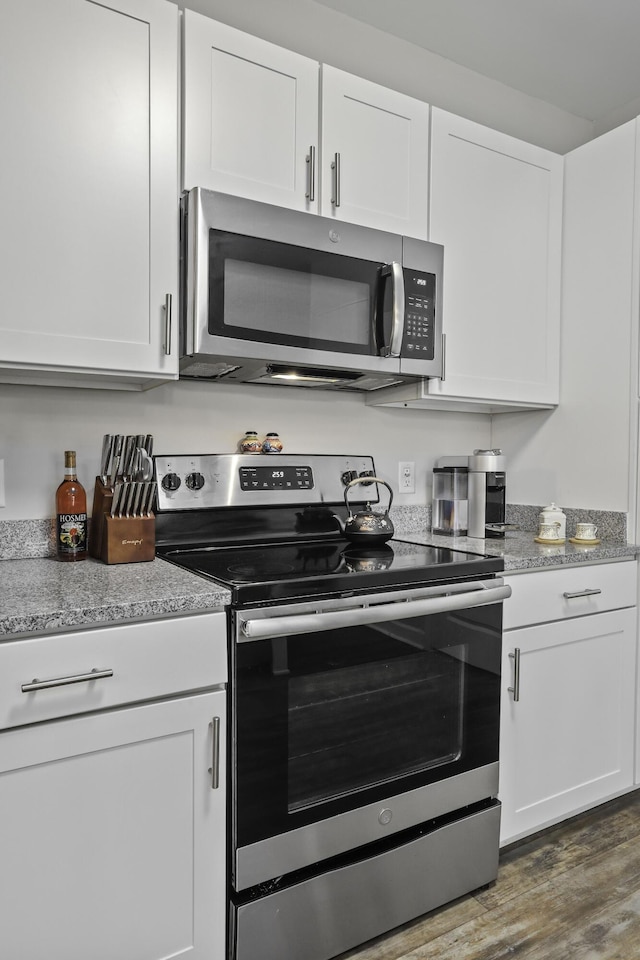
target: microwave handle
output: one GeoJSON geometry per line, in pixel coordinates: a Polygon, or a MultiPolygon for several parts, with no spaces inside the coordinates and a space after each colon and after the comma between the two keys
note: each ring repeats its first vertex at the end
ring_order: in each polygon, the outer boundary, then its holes
{"type": "Polygon", "coordinates": [[[380,352],[382,356],[391,357],[400,357],[403,336],[404,332],[405,312],[404,278],[402,265],[395,261],[384,266],[380,272],[381,286],[385,284],[387,276],[392,278],[392,323],[389,344],[384,343],[380,352]]]}

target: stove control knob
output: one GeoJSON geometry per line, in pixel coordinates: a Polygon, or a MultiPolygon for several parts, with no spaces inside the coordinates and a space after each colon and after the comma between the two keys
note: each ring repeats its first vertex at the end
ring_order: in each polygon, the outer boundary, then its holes
{"type": "Polygon", "coordinates": [[[168,473],[163,476],[161,483],[162,488],[167,491],[174,491],[178,489],[181,484],[180,477],[175,473],[168,473]]]}
{"type": "Polygon", "coordinates": [[[357,478],[358,474],[355,470],[348,470],[343,473],[341,479],[343,484],[345,486],[353,480],[357,478]]]}
{"type": "MultiPolygon", "coordinates": [[[[371,470],[366,470],[359,473],[360,478],[373,477],[375,473],[371,470]]],[[[366,486],[371,485],[372,481],[363,480],[361,485],[366,486]]]]}
{"type": "Polygon", "coordinates": [[[200,490],[204,486],[205,480],[202,474],[198,472],[192,472],[185,477],[185,482],[188,489],[194,491],[200,490]]]}

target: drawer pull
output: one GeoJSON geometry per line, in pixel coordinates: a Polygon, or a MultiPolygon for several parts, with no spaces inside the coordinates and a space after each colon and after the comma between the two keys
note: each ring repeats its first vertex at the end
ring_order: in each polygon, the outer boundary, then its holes
{"type": "Polygon", "coordinates": [[[513,686],[508,688],[508,692],[513,693],[513,702],[518,702],[520,699],[520,668],[521,648],[515,647],[513,653],[508,654],[509,658],[513,659],[514,663],[513,680],[513,686]]]}
{"type": "Polygon", "coordinates": [[[23,693],[78,683],[91,681],[103,678],[108,678],[113,676],[113,669],[99,670],[95,667],[90,673],[83,674],[67,677],[56,678],[45,680],[39,680],[36,678],[30,683],[22,684],[21,689],[23,693]]]}
{"type": "Polygon", "coordinates": [[[209,725],[212,729],[212,766],[207,770],[211,776],[211,789],[218,789],[219,785],[219,770],[220,748],[220,717],[213,717],[209,725]]]}
{"type": "Polygon", "coordinates": [[[599,587],[594,589],[586,589],[581,591],[573,592],[563,592],[564,599],[571,599],[592,596],[601,594],[603,592],[599,587]]]}

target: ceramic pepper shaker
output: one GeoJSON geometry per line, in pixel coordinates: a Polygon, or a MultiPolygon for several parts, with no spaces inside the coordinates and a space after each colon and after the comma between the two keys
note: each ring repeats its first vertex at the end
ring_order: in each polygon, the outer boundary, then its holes
{"type": "Polygon", "coordinates": [[[277,454],[281,452],[283,448],[282,442],[276,432],[267,433],[262,445],[262,452],[268,454],[277,454]]]}

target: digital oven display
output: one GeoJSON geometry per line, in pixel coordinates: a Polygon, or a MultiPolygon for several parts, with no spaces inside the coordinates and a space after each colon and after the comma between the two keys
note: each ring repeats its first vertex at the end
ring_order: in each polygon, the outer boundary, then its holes
{"type": "Polygon", "coordinates": [[[258,490],[308,490],[314,487],[312,468],[308,466],[291,466],[275,467],[265,466],[247,467],[243,466],[239,468],[241,490],[253,491],[258,490]]]}

